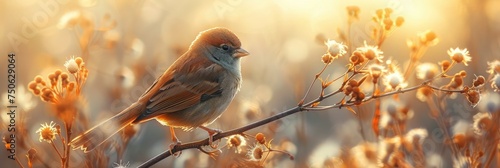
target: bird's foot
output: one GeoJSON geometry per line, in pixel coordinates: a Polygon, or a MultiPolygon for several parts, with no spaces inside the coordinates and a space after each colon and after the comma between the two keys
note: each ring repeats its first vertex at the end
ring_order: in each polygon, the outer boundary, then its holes
{"type": "Polygon", "coordinates": [[[181,150],[177,152],[173,153],[174,148],[181,145],[181,141],[177,141],[175,142],[170,144],[169,147],[171,155],[176,156],[174,157],[178,157],[182,154],[182,150],[181,150]]]}
{"type": "Polygon", "coordinates": [[[222,132],[221,130],[217,129],[212,129],[207,127],[201,126],[200,127],[200,128],[206,131],[209,135],[209,146],[214,149],[217,149],[218,147],[218,143],[214,143],[213,138],[216,135],[222,132]]]}

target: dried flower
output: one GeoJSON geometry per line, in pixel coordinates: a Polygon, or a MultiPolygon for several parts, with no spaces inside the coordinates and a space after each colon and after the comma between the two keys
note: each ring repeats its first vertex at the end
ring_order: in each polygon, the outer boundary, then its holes
{"type": "Polygon", "coordinates": [[[498,74],[500,74],[500,61],[498,60],[494,60],[496,61],[486,63],[488,64],[488,68],[487,73],[492,74],[496,72],[498,74]]]}
{"type": "Polygon", "coordinates": [[[500,92],[500,74],[496,74],[491,81],[491,86],[494,90],[496,92],[500,92]]]}
{"type": "Polygon", "coordinates": [[[452,48],[447,52],[449,56],[450,56],[452,60],[458,63],[462,63],[463,62],[467,67],[468,65],[467,63],[471,61],[471,58],[469,54],[469,51],[465,48],[462,50],[461,51],[458,47],[454,49],[452,48]]]}
{"type": "Polygon", "coordinates": [[[424,139],[428,136],[427,130],[422,128],[417,128],[409,131],[408,132],[405,137],[407,141],[411,142],[416,143],[422,144],[424,139]]]}
{"type": "Polygon", "coordinates": [[[396,18],[395,26],[396,25],[398,27],[402,26],[402,25],[404,22],[404,18],[400,16],[396,18]]]}
{"type": "Polygon", "coordinates": [[[473,120],[473,128],[475,133],[479,135],[484,135],[493,125],[492,117],[490,113],[485,112],[481,112],[474,115],[473,120]]]}
{"type": "Polygon", "coordinates": [[[386,86],[393,89],[402,88],[406,87],[407,85],[404,81],[404,79],[401,73],[397,71],[392,73],[391,73],[385,76],[385,82],[386,86]]]}
{"type": "Polygon", "coordinates": [[[229,141],[227,141],[228,147],[231,148],[233,147],[236,148],[235,152],[238,153],[240,153],[242,151],[242,147],[246,146],[246,141],[244,137],[238,134],[237,134],[229,137],[229,141]]]}
{"type": "Polygon", "coordinates": [[[418,79],[427,80],[433,79],[439,72],[437,65],[436,65],[432,63],[422,63],[416,67],[416,74],[418,79]]]}
{"type": "Polygon", "coordinates": [[[484,85],[486,78],[485,80],[484,76],[480,75],[481,76],[476,76],[476,77],[473,81],[473,87],[482,87],[484,85]]]}
{"type": "Polygon", "coordinates": [[[432,88],[425,86],[427,87],[422,87],[417,90],[416,96],[419,100],[423,102],[427,101],[427,100],[432,94],[434,92],[432,88]]]}
{"type": "Polygon", "coordinates": [[[349,59],[350,63],[355,66],[361,64],[365,61],[365,59],[361,51],[356,50],[356,51],[353,52],[349,59]]]}
{"type": "Polygon", "coordinates": [[[462,73],[456,73],[450,82],[447,86],[449,88],[453,89],[457,89],[462,86],[463,82],[463,77],[465,77],[460,74],[462,73]]]}
{"type": "Polygon", "coordinates": [[[328,65],[329,64],[332,62],[333,62],[334,58],[332,55],[328,54],[324,54],[322,57],[322,62],[328,65]]]}
{"type": "Polygon", "coordinates": [[[55,140],[57,133],[57,131],[55,127],[55,122],[54,124],[52,120],[50,123],[50,124],[45,123],[45,125],[43,124],[41,124],[41,128],[40,128],[35,132],[40,134],[39,141],[42,142],[42,140],[47,142],[50,143],[54,140],[55,140]]]}
{"type": "Polygon", "coordinates": [[[391,117],[397,121],[405,121],[413,117],[413,111],[409,110],[411,109],[407,107],[405,107],[405,105],[397,101],[390,101],[389,103],[388,101],[386,108],[385,108],[387,112],[391,117]]]}
{"type": "Polygon", "coordinates": [[[265,146],[260,144],[255,144],[255,146],[251,148],[252,149],[248,151],[247,155],[249,158],[249,160],[254,161],[260,161],[262,159],[263,155],[266,150],[265,146]]]}
{"type": "Polygon", "coordinates": [[[428,30],[424,32],[419,34],[420,40],[420,42],[421,44],[429,46],[436,45],[439,41],[436,34],[432,31],[428,30]]]}
{"type": "Polygon", "coordinates": [[[377,83],[378,78],[385,72],[385,67],[381,65],[376,64],[372,64],[368,67],[370,76],[373,78],[373,83],[377,83]]]}
{"type": "Polygon", "coordinates": [[[354,147],[350,150],[351,158],[355,159],[354,165],[355,163],[356,167],[378,167],[377,164],[378,157],[377,154],[377,147],[375,144],[366,142],[358,145],[354,147]]]}
{"type": "Polygon", "coordinates": [[[460,149],[464,147],[467,143],[467,139],[465,135],[466,134],[460,133],[457,134],[452,137],[452,143],[458,147],[460,149]]]}
{"type": "Polygon", "coordinates": [[[394,21],[390,18],[385,18],[383,21],[384,29],[387,31],[391,30],[392,26],[394,25],[394,21]]]}
{"type": "Polygon", "coordinates": [[[73,74],[77,73],[80,68],[78,64],[76,62],[74,57],[70,59],[64,63],[65,68],[66,66],[67,71],[71,73],[72,74],[73,74]]]}
{"type": "Polygon", "coordinates": [[[37,151],[33,148],[32,148],[27,152],[26,156],[28,160],[28,167],[31,167],[29,168],[33,167],[33,163],[36,159],[36,157],[37,151]]]}
{"type": "Polygon", "coordinates": [[[377,46],[373,46],[367,45],[366,40],[364,43],[364,47],[360,47],[356,50],[360,50],[363,54],[368,60],[373,60],[375,59],[379,61],[380,62],[382,62],[383,55],[382,57],[383,52],[380,50],[379,50],[377,46]]]}
{"type": "Polygon", "coordinates": [[[405,138],[404,142],[406,148],[411,151],[417,146],[419,146],[423,144],[423,142],[428,135],[428,133],[426,129],[420,128],[416,128],[409,131],[408,132],[405,136],[405,138]]]}
{"type": "Polygon", "coordinates": [[[440,67],[441,65],[441,69],[443,72],[448,70],[450,68],[451,64],[448,60],[444,60],[440,62],[439,63],[440,67]]]}
{"type": "Polygon", "coordinates": [[[29,83],[28,87],[35,95],[39,96],[44,101],[49,102],[54,104],[59,102],[68,97],[73,96],[79,95],[81,87],[84,85],[88,76],[88,69],[85,68],[85,64],[80,56],[69,60],[65,64],[68,71],[73,74],[75,81],[70,81],[69,75],[63,72],[59,69],[48,75],[48,79],[47,83],[41,76],[36,76],[34,80],[29,83]]]}
{"type": "Polygon", "coordinates": [[[256,141],[260,143],[261,144],[265,144],[266,142],[266,141],[265,137],[263,133],[257,133],[255,137],[256,141]]]}
{"type": "Polygon", "coordinates": [[[347,46],[341,43],[338,43],[334,40],[328,40],[325,44],[328,48],[327,53],[331,55],[334,58],[338,58],[339,56],[343,56],[343,55],[348,52],[346,50],[347,46]]]}
{"type": "Polygon", "coordinates": [[[416,52],[418,50],[418,46],[411,40],[407,40],[407,45],[411,52],[416,52]]]}
{"type": "Polygon", "coordinates": [[[465,93],[463,94],[465,94],[467,99],[473,108],[474,107],[475,107],[481,99],[481,96],[479,91],[474,89],[470,89],[465,93]]]}
{"type": "Polygon", "coordinates": [[[357,6],[348,6],[346,7],[348,15],[348,16],[353,18],[355,19],[359,19],[360,8],[357,6]]]}

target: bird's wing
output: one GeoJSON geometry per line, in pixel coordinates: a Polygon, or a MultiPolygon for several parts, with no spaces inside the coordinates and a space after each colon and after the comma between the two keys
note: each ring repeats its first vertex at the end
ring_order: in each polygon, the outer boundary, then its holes
{"type": "MultiPolygon", "coordinates": [[[[191,107],[216,96],[220,96],[222,92],[219,81],[219,77],[224,69],[221,66],[216,64],[210,64],[209,66],[205,66],[197,64],[193,64],[199,67],[193,67],[189,65],[185,65],[181,68],[174,70],[178,72],[173,75],[164,75],[158,79],[171,76],[170,79],[162,79],[166,81],[149,99],[146,105],[146,109],[134,122],[144,121],[165,113],[176,112],[191,107]],[[189,71],[191,73],[182,73],[185,71],[189,71]]],[[[154,92],[154,85],[157,85],[158,81],[157,80],[147,92],[154,92]]]]}

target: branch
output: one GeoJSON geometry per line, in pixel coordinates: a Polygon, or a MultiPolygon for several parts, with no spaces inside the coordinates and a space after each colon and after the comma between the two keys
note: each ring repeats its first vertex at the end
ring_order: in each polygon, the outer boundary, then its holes
{"type": "MultiPolygon", "coordinates": [[[[358,105],[351,101],[343,103],[339,103],[329,106],[324,106],[308,107],[325,99],[342,92],[345,85],[348,80],[344,81],[339,90],[328,94],[322,97],[319,97],[307,103],[302,106],[297,106],[277,114],[256,122],[250,124],[242,127],[220,133],[213,136],[213,141],[214,141],[237,134],[240,134],[244,132],[264,125],[282,118],[299,112],[306,111],[318,111],[336,108],[348,107],[358,105]]],[[[209,140],[207,137],[206,139],[194,142],[177,145],[170,150],[166,151],[143,163],[138,167],[149,167],[168,157],[177,152],[188,149],[201,149],[201,147],[209,145],[209,140]]],[[[464,92],[461,90],[443,90],[433,86],[429,85],[428,82],[425,82],[419,85],[404,89],[401,89],[383,94],[379,95],[373,95],[364,99],[362,102],[363,103],[379,98],[385,97],[410,91],[416,90],[422,87],[427,86],[433,89],[438,91],[455,92],[464,92]]],[[[356,75],[356,72],[348,78],[350,79],[356,75]]]]}

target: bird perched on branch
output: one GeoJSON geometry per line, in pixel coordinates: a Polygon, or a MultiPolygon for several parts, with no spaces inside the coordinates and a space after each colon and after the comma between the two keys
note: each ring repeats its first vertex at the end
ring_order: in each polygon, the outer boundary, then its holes
{"type": "Polygon", "coordinates": [[[242,81],[240,63],[240,58],[248,55],[250,53],[241,48],[241,42],[235,34],[226,28],[213,28],[201,32],[191,44],[188,50],[173,63],[145,92],[137,101],[121,112],[74,138],[70,143],[74,149],[80,148],[86,152],[91,151],[128,125],[142,123],[150,120],[155,119],[162,124],[170,127],[171,137],[175,144],[181,144],[175,135],[174,128],[181,128],[185,130],[191,130],[195,128],[200,128],[208,132],[211,145],[212,137],[219,131],[205,127],[221,116],[235,96],[240,87],[242,81]]]}

